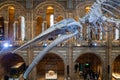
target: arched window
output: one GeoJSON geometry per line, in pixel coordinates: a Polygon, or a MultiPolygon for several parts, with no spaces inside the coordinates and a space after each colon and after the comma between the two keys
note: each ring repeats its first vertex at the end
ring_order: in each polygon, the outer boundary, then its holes
{"type": "Polygon", "coordinates": [[[46,15],[47,27],[48,28],[54,24],[54,8],[52,6],[48,6],[47,8],[46,15]]]}
{"type": "Polygon", "coordinates": [[[104,39],[103,38],[103,34],[104,33],[100,32],[100,40],[104,39]]]}
{"type": "Polygon", "coordinates": [[[88,7],[85,7],[85,13],[88,13],[90,10],[91,9],[90,6],[86,6],[88,7]]]}

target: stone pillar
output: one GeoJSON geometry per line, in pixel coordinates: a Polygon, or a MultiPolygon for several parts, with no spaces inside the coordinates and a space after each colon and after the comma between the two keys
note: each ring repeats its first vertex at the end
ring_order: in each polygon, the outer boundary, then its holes
{"type": "Polygon", "coordinates": [[[73,67],[73,47],[71,41],[72,40],[69,40],[68,51],[68,61],[69,73],[69,79],[67,80],[74,80],[73,77],[73,72],[74,74],[73,67]]]}
{"type": "Polygon", "coordinates": [[[108,68],[107,70],[108,67],[107,62],[107,58],[105,56],[104,61],[104,62],[102,66],[102,76],[101,80],[108,80],[108,76],[107,78],[108,74],[108,68]]]}
{"type": "Polygon", "coordinates": [[[106,46],[107,50],[106,48],[107,56],[106,55],[107,59],[107,70],[108,74],[107,77],[109,77],[105,80],[112,80],[112,64],[111,59],[112,47],[112,39],[111,35],[112,35],[111,31],[109,31],[107,37],[107,48],[106,46]]]}
{"type": "Polygon", "coordinates": [[[67,68],[68,64],[66,63],[64,66],[64,71],[65,75],[64,73],[65,79],[66,80],[68,80],[69,75],[68,74],[68,69],[67,68]]]}
{"type": "Polygon", "coordinates": [[[17,28],[16,20],[13,25],[13,33],[14,31],[13,35],[13,37],[14,35],[13,40],[16,40],[17,28]]]}
{"type": "Polygon", "coordinates": [[[25,34],[26,34],[25,38],[26,40],[30,40],[31,39],[30,32],[32,35],[31,30],[31,26],[30,17],[28,16],[31,16],[29,12],[26,14],[26,28],[25,32],[26,30],[25,34]]]}
{"type": "Polygon", "coordinates": [[[68,9],[72,9],[73,7],[73,1],[71,0],[67,0],[67,7],[68,9]]]}
{"type": "MultiPolygon", "coordinates": [[[[27,50],[28,58],[28,65],[30,65],[34,58],[34,50],[32,46],[30,46],[30,48],[29,46],[27,50]]],[[[28,77],[29,80],[37,80],[36,75],[36,67],[34,67],[30,73],[28,77]]]]}
{"type": "Polygon", "coordinates": [[[119,47],[120,45],[120,23],[118,23],[117,26],[119,29],[119,47]]]}
{"type": "MultiPolygon", "coordinates": [[[[32,10],[33,6],[33,0],[26,0],[26,7],[28,10],[27,9],[26,20],[26,31],[25,35],[26,33],[25,39],[29,41],[30,40],[34,37],[34,33],[33,35],[34,31],[33,26],[34,28],[33,23],[33,8],[32,10]]],[[[34,48],[31,46],[29,46],[28,49],[28,65],[30,65],[34,58],[34,48]]],[[[37,80],[36,77],[36,67],[34,67],[34,69],[30,72],[29,77],[28,79],[31,80],[37,80]]]]}
{"type": "Polygon", "coordinates": [[[43,21],[42,26],[42,32],[44,32],[47,28],[47,21],[43,21]]]}
{"type": "Polygon", "coordinates": [[[26,8],[30,9],[33,8],[33,0],[26,0],[26,8]]]}
{"type": "Polygon", "coordinates": [[[5,31],[5,38],[8,39],[8,21],[4,21],[5,31]]]}

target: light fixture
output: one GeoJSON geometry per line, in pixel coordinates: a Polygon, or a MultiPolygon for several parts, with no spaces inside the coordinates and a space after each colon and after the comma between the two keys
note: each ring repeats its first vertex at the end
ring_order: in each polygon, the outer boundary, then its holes
{"type": "Polygon", "coordinates": [[[95,46],[97,46],[97,43],[95,42],[92,44],[95,46]]]}
{"type": "Polygon", "coordinates": [[[8,42],[5,42],[3,45],[4,48],[12,47],[13,45],[8,42]]]}
{"type": "Polygon", "coordinates": [[[43,47],[47,47],[48,44],[47,43],[43,43],[43,47]]]}
{"type": "Polygon", "coordinates": [[[3,45],[6,49],[9,45],[9,43],[4,43],[3,45]]]}

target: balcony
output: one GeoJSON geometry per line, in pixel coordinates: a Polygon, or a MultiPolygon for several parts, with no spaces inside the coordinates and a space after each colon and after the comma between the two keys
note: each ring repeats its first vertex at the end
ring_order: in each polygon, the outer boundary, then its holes
{"type": "MultiPolygon", "coordinates": [[[[76,47],[81,47],[79,46],[86,47],[102,47],[103,45],[103,47],[107,45],[107,43],[104,39],[103,41],[97,40],[88,41],[84,40],[85,41],[75,42],[77,41],[72,41],[72,45],[76,47]]],[[[27,42],[28,41],[14,41],[10,42],[6,41],[0,41],[0,48],[1,48],[5,47],[5,43],[8,43],[7,46],[12,47],[18,47],[27,42]]],[[[52,41],[47,40],[45,41],[38,42],[34,44],[34,47],[45,47],[49,45],[52,41]]],[[[57,45],[57,47],[67,47],[69,43],[67,42],[69,41],[65,41],[57,45]]],[[[120,40],[113,40],[112,42],[112,46],[117,46],[115,47],[120,46],[120,40]]]]}

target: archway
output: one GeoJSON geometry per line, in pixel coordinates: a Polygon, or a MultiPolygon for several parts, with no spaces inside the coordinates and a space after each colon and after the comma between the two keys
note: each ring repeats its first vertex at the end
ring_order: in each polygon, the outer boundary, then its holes
{"type": "Polygon", "coordinates": [[[65,15],[65,8],[61,5],[58,3],[54,1],[45,1],[41,3],[37,6],[36,7],[34,10],[35,15],[34,16],[34,21],[37,16],[42,16],[43,20],[42,24],[43,23],[44,30],[45,30],[51,26],[55,23],[56,23],[56,21],[58,17],[58,16],[62,16],[64,19],[65,15]]]}
{"type": "Polygon", "coordinates": [[[20,16],[24,16],[25,18],[26,14],[25,16],[26,12],[26,11],[24,7],[19,3],[15,1],[5,1],[1,3],[0,4],[0,12],[1,12],[0,16],[3,16],[4,18],[5,32],[4,31],[5,35],[5,39],[12,40],[10,41],[15,40],[16,40],[16,33],[17,35],[16,31],[15,31],[18,24],[18,17],[20,16]]]}
{"type": "Polygon", "coordinates": [[[37,70],[37,80],[47,80],[45,79],[52,80],[52,79],[59,80],[64,80],[64,63],[62,59],[57,55],[52,53],[48,53],[45,57],[44,55],[44,58],[40,61],[36,67],[38,68],[36,68],[37,70]]]}
{"type": "Polygon", "coordinates": [[[100,58],[96,55],[92,53],[84,53],[86,54],[82,54],[81,57],[80,55],[76,61],[76,63],[74,67],[75,72],[80,74],[78,74],[80,79],[81,77],[83,79],[84,78],[88,78],[88,76],[93,80],[96,78],[100,78],[98,79],[101,80],[102,71],[102,67],[100,66],[102,66],[100,58]]]}
{"type": "Polygon", "coordinates": [[[1,71],[0,72],[6,75],[4,75],[5,79],[5,80],[12,79],[18,79],[21,74],[24,73],[25,69],[26,71],[26,65],[23,58],[17,54],[13,53],[12,53],[8,52],[10,53],[6,53],[2,55],[0,55],[0,59],[1,71]]]}
{"type": "MultiPolygon", "coordinates": [[[[112,74],[113,78],[115,78],[116,79],[119,78],[120,80],[120,55],[116,57],[112,65],[112,74]]],[[[114,80],[114,79],[113,79],[113,80],[114,80]]]]}

